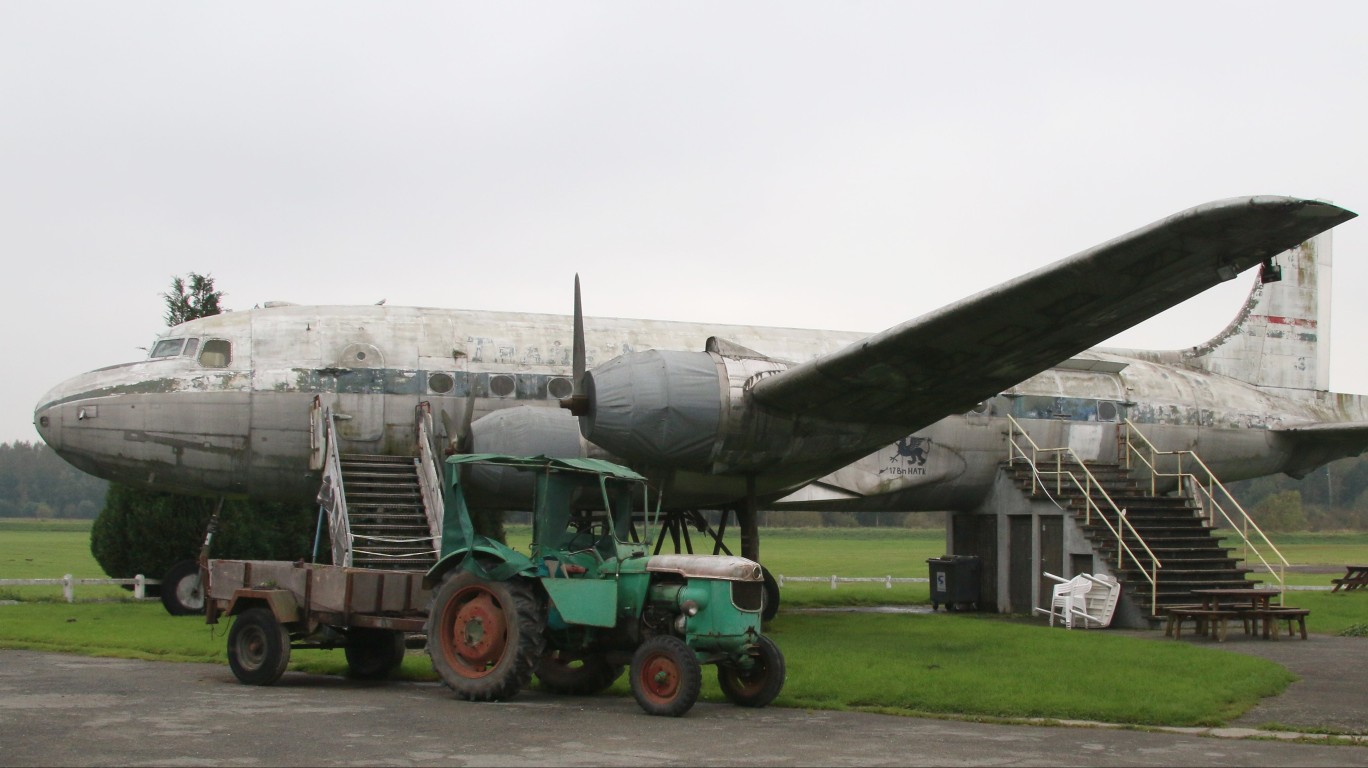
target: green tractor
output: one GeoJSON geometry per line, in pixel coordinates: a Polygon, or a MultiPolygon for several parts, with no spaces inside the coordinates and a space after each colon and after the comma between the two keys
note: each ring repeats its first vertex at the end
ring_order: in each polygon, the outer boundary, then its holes
{"type": "Polygon", "coordinates": [[[775,644],[760,633],[764,587],[760,565],[742,557],[710,555],[650,555],[650,530],[657,517],[649,512],[649,491],[645,478],[621,466],[595,459],[530,458],[485,454],[448,457],[441,557],[424,579],[434,594],[427,625],[429,654],[444,683],[464,699],[480,701],[509,699],[529,684],[534,673],[545,690],[566,694],[594,694],[607,688],[630,666],[631,689],[640,706],[651,715],[681,716],[692,707],[700,693],[702,664],[715,664],[721,689],[729,700],[741,706],[764,707],[779,694],[785,679],[784,658],[775,644]],[[530,557],[475,531],[461,477],[492,469],[533,482],[533,538],[530,557]]]}

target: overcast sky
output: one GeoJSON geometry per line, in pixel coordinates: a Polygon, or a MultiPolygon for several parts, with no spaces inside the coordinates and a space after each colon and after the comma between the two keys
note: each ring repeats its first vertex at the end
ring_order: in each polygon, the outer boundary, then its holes
{"type": "MultiPolygon", "coordinates": [[[[569,312],[573,274],[582,274],[587,314],[877,331],[1195,204],[1238,195],[1275,194],[1322,198],[1368,214],[1367,2],[928,3],[874,2],[89,3],[0,1],[0,322],[7,344],[0,394],[0,441],[36,440],[31,410],[49,386],[85,370],[135,359],[163,324],[161,294],[174,274],[211,273],[235,310],[271,300],[569,312]]],[[[1335,229],[1332,387],[1368,393],[1368,220],[1335,229]]],[[[1114,340],[1113,345],[1172,349],[1205,341],[1232,319],[1251,278],[1243,277],[1114,340]]]]}

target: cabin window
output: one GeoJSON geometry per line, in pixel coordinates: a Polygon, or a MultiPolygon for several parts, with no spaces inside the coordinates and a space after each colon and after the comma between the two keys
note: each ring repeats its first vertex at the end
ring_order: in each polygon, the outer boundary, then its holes
{"type": "Polygon", "coordinates": [[[231,345],[229,341],[220,339],[205,340],[199,359],[201,366],[212,368],[227,368],[231,361],[231,345]]]}
{"type": "Polygon", "coordinates": [[[1015,414],[1018,418],[1049,419],[1072,421],[1116,421],[1115,405],[1109,401],[1099,401],[1095,399],[1048,396],[1028,396],[1017,397],[1014,407],[1015,414]],[[1102,406],[1110,408],[1110,418],[1105,417],[1106,410],[1102,406]]]}
{"type": "Polygon", "coordinates": [[[439,394],[444,394],[451,391],[454,386],[454,379],[450,374],[442,372],[431,373],[428,380],[428,384],[430,391],[439,394]]]}
{"type": "Polygon", "coordinates": [[[164,339],[159,341],[154,345],[150,357],[154,359],[159,358],[172,357],[180,354],[185,339],[178,338],[173,339],[164,339]]]}
{"type": "Polygon", "coordinates": [[[573,394],[574,390],[573,382],[568,378],[562,377],[553,377],[548,382],[548,393],[552,398],[559,399],[563,399],[569,397],[573,394]]]}
{"type": "Polygon", "coordinates": [[[191,338],[186,340],[185,348],[182,352],[182,356],[193,358],[197,353],[199,346],[199,338],[191,338]]]}
{"type": "Polygon", "coordinates": [[[490,376],[489,383],[490,394],[499,397],[507,397],[515,393],[516,383],[513,376],[505,374],[490,376]]]}

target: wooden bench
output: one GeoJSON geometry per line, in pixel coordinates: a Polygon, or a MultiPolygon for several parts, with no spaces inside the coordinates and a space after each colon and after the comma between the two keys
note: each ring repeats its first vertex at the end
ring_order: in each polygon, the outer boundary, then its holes
{"type": "Polygon", "coordinates": [[[1307,640],[1306,618],[1310,613],[1309,609],[1290,607],[1271,607],[1263,610],[1248,612],[1251,617],[1263,622],[1263,638],[1268,639],[1276,639],[1279,634],[1271,629],[1276,622],[1283,621],[1287,622],[1287,633],[1289,637],[1294,636],[1293,624],[1295,620],[1299,627],[1301,639],[1307,640]]]}
{"type": "Polygon", "coordinates": [[[1334,586],[1332,591],[1337,592],[1341,590],[1350,591],[1368,587],[1368,566],[1362,565],[1346,565],[1346,573],[1344,577],[1332,579],[1334,586]]]}
{"type": "Polygon", "coordinates": [[[1239,615],[1235,610],[1206,609],[1200,606],[1173,606],[1167,609],[1168,617],[1165,635],[1180,639],[1182,623],[1191,619],[1194,623],[1197,634],[1207,634],[1219,641],[1224,642],[1227,636],[1228,620],[1239,615]]]}

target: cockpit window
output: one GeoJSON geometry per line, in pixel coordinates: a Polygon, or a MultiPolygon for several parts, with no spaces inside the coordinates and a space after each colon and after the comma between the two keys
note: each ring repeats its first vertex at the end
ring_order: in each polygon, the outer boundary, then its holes
{"type": "Polygon", "coordinates": [[[226,368],[231,361],[231,345],[229,341],[220,339],[211,339],[205,341],[199,356],[200,364],[205,367],[216,368],[226,368]]]}
{"type": "Polygon", "coordinates": [[[199,344],[199,338],[191,338],[186,341],[182,356],[193,358],[198,350],[199,344]]]}
{"type": "Polygon", "coordinates": [[[184,339],[178,338],[172,339],[164,339],[157,342],[152,349],[150,356],[152,359],[176,356],[181,352],[184,343],[184,339]]]}

